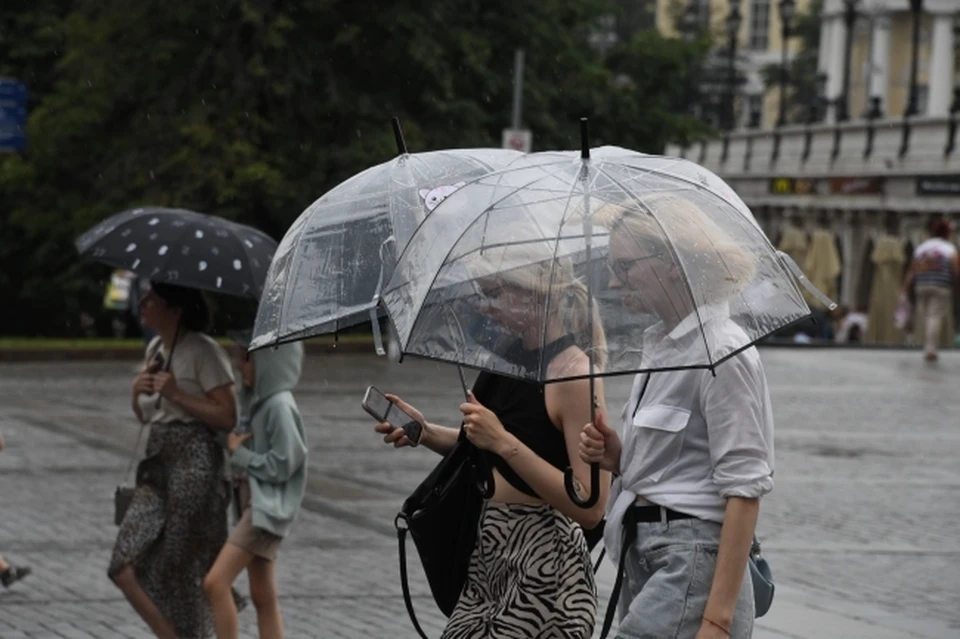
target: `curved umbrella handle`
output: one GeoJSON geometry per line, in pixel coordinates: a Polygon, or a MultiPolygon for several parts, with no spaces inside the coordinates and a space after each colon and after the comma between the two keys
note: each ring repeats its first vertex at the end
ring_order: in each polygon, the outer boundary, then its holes
{"type": "Polygon", "coordinates": [[[590,494],[586,499],[582,499],[575,488],[575,480],[573,469],[569,466],[564,473],[564,482],[567,494],[571,500],[579,507],[585,509],[593,507],[598,501],[600,494],[600,472],[599,463],[591,463],[590,494]]]}

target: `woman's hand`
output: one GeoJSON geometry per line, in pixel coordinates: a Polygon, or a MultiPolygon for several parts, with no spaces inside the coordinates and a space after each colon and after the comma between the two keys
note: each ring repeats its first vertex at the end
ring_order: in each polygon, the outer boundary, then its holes
{"type": "Polygon", "coordinates": [[[605,416],[598,412],[595,424],[586,423],[580,436],[579,453],[580,458],[586,463],[599,463],[602,469],[617,474],[619,470],[622,445],[617,433],[606,424],[605,416]]]}
{"type": "Polygon", "coordinates": [[[237,434],[236,432],[230,432],[227,437],[226,446],[228,450],[231,454],[235,452],[246,441],[252,437],[252,433],[237,434]]]}
{"type": "Polygon", "coordinates": [[[174,401],[175,397],[180,390],[178,386],[174,375],[168,372],[159,372],[153,375],[153,391],[159,393],[165,398],[170,401],[174,401]]]}
{"type": "Polygon", "coordinates": [[[146,394],[150,394],[154,392],[155,375],[159,368],[159,363],[152,362],[142,370],[135,378],[133,384],[133,391],[135,395],[146,394]]]}
{"type": "Polygon", "coordinates": [[[133,384],[133,391],[135,395],[145,394],[149,394],[153,393],[154,379],[154,374],[145,370],[144,370],[135,377],[133,384]]]}
{"type": "MultiPolygon", "coordinates": [[[[388,444],[393,444],[395,448],[407,447],[411,445],[409,440],[404,430],[387,422],[381,422],[375,426],[375,432],[379,433],[384,435],[383,441],[388,444]]],[[[428,426],[422,413],[411,405],[404,401],[398,396],[390,394],[385,394],[386,398],[402,411],[408,414],[420,423],[422,429],[420,444],[424,444],[428,434],[428,426]]]]}
{"type": "Polygon", "coordinates": [[[467,438],[478,448],[492,452],[503,457],[507,457],[514,448],[511,444],[511,437],[495,413],[481,404],[470,391],[468,401],[460,405],[460,409],[464,416],[464,428],[467,438]]]}

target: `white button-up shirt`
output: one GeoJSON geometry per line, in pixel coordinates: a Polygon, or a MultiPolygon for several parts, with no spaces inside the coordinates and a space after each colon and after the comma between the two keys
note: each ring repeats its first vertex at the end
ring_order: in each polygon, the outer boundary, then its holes
{"type": "MultiPolygon", "coordinates": [[[[710,370],[692,369],[636,375],[631,396],[622,414],[622,437],[621,475],[614,483],[608,506],[605,542],[614,561],[618,561],[622,516],[637,497],[699,518],[723,523],[727,497],[758,498],[773,489],[774,453],[774,426],[767,382],[757,350],[750,346],[715,367],[715,376],[710,370]]],[[[644,332],[644,354],[650,354],[659,366],[669,366],[670,361],[690,361],[690,349],[702,349],[709,343],[711,353],[732,353],[749,341],[743,331],[727,317],[725,309],[713,309],[687,318],[666,335],[661,323],[644,332]]]]}

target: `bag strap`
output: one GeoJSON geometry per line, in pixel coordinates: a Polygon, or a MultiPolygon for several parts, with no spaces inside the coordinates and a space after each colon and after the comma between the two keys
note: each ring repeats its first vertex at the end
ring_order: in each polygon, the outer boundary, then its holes
{"type": "Polygon", "coordinates": [[[609,633],[620,596],[628,548],[636,541],[637,531],[634,510],[631,506],[624,515],[623,524],[622,543],[615,582],[606,611],[600,639],[605,639],[609,633]]]}
{"type": "Polygon", "coordinates": [[[398,538],[399,560],[400,575],[404,602],[409,616],[417,632],[422,639],[428,639],[421,627],[415,613],[409,589],[408,577],[406,560],[405,541],[408,529],[405,516],[401,513],[396,517],[395,522],[398,538]]]}
{"type": "MultiPolygon", "coordinates": [[[[137,452],[145,429],[148,424],[142,423],[139,430],[135,445],[131,451],[128,463],[122,479],[122,483],[126,483],[129,478],[137,457],[137,452]]],[[[161,340],[157,340],[156,345],[152,348],[148,348],[145,359],[149,363],[154,359],[160,351],[162,344],[161,340]]]]}

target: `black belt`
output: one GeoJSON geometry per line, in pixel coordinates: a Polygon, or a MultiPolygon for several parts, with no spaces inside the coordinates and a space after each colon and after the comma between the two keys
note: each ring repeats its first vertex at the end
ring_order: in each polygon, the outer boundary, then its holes
{"type": "Polygon", "coordinates": [[[663,514],[665,514],[666,521],[670,521],[684,519],[695,519],[696,517],[692,515],[680,512],[667,508],[655,505],[634,505],[631,509],[634,522],[639,523],[663,522],[663,514]]]}

